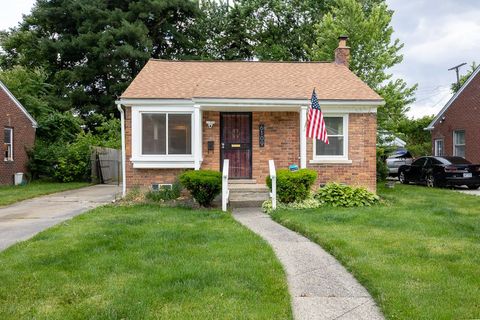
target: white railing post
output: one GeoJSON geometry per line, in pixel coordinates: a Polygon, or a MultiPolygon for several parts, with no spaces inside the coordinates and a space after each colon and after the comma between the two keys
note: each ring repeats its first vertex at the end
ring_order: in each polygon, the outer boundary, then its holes
{"type": "Polygon", "coordinates": [[[229,161],[228,159],[224,159],[222,177],[222,211],[227,211],[227,207],[229,199],[228,179],[229,165],[229,161]]]}
{"type": "Polygon", "coordinates": [[[269,172],[271,180],[271,191],[270,195],[272,200],[272,209],[276,210],[276,172],[274,162],[274,160],[269,160],[269,172]]]}

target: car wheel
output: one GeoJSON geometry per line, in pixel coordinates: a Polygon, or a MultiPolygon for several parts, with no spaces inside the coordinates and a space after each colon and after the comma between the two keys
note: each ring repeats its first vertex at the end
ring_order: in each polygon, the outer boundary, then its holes
{"type": "Polygon", "coordinates": [[[480,185],[472,185],[468,186],[468,189],[473,190],[475,190],[479,188],[480,186],[480,185]]]}
{"type": "Polygon", "coordinates": [[[399,181],[403,184],[407,184],[410,182],[406,179],[404,171],[401,171],[398,176],[399,181]]]}
{"type": "Polygon", "coordinates": [[[431,175],[428,175],[426,179],[426,183],[427,187],[435,187],[437,186],[434,176],[430,174],[431,175]]]}

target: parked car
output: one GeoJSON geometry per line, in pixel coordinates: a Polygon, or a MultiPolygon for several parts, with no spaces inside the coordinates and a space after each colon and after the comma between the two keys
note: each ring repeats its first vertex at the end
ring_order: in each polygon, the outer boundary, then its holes
{"type": "Polygon", "coordinates": [[[461,157],[451,157],[447,156],[443,157],[437,156],[431,157],[422,157],[417,159],[410,165],[403,165],[398,170],[399,182],[406,184],[411,183],[425,184],[429,187],[444,186],[458,186],[465,185],[470,189],[478,189],[480,186],[480,165],[472,163],[461,157]]]}
{"type": "Polygon", "coordinates": [[[389,156],[386,160],[387,168],[388,168],[389,176],[397,176],[399,167],[403,165],[409,165],[413,162],[413,158],[409,151],[402,149],[400,149],[395,152],[389,156]]]}

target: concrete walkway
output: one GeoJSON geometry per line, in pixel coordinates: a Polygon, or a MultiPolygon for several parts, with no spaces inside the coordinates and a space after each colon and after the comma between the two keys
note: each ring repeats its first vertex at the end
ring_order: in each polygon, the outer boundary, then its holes
{"type": "Polygon", "coordinates": [[[242,209],[234,209],[233,214],[235,219],[265,239],[273,248],[286,272],[289,289],[292,298],[294,318],[298,320],[313,319],[383,319],[382,315],[369,294],[344,267],[318,245],[273,221],[269,216],[263,213],[257,208],[244,208],[242,209]]]}
{"type": "Polygon", "coordinates": [[[112,202],[119,191],[119,186],[103,185],[97,185],[79,189],[67,191],[39,197],[19,202],[12,205],[0,208],[0,251],[17,242],[30,238],[39,232],[52,226],[98,206],[112,202]]]}

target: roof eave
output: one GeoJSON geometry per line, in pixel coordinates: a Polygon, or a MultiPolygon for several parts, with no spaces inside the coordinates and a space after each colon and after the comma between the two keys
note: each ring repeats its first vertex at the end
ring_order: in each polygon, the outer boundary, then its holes
{"type": "Polygon", "coordinates": [[[476,76],[480,71],[480,66],[478,66],[474,71],[470,77],[465,82],[455,94],[451,97],[447,103],[441,110],[434,118],[430,124],[424,129],[426,130],[430,130],[430,131],[434,129],[434,126],[437,122],[453,103],[463,91],[476,76]]]}

